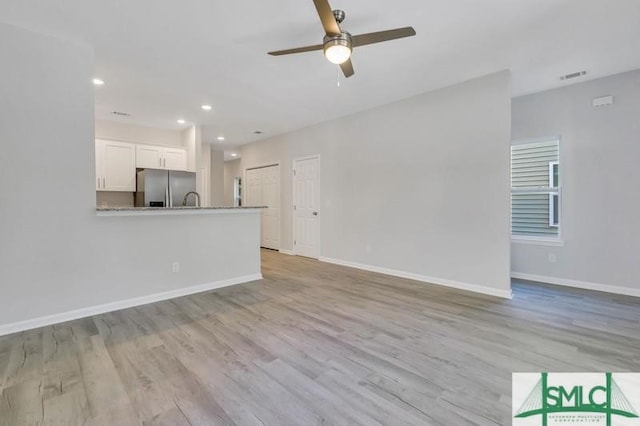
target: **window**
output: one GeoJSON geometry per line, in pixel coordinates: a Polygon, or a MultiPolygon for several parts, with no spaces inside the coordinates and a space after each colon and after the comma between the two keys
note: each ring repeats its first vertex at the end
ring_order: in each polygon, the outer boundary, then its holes
{"type": "Polygon", "coordinates": [[[234,206],[237,207],[241,207],[242,205],[242,179],[239,177],[235,177],[234,180],[234,206]]]}
{"type": "Polygon", "coordinates": [[[531,239],[558,239],[560,228],[560,204],[561,200],[560,177],[559,140],[553,139],[544,141],[521,143],[514,143],[511,148],[511,229],[513,237],[531,239]]]}

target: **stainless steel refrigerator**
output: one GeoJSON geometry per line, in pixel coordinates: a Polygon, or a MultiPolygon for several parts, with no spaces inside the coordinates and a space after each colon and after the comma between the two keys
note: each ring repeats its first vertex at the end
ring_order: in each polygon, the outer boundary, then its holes
{"type": "MultiPolygon", "coordinates": [[[[183,201],[187,193],[196,191],[196,174],[191,172],[158,170],[154,169],[145,169],[137,172],[137,189],[135,199],[135,207],[178,207],[183,205],[183,201]]],[[[196,206],[196,197],[192,196],[187,199],[187,206],[196,206]]]]}

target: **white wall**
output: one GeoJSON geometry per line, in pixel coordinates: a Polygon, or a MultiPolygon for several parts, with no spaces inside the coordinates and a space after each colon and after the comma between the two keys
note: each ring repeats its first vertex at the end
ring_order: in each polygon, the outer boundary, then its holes
{"type": "Polygon", "coordinates": [[[182,145],[187,151],[187,171],[196,171],[197,167],[196,162],[196,147],[199,142],[201,138],[201,128],[196,126],[191,126],[181,132],[181,137],[182,145]]]}
{"type": "Polygon", "coordinates": [[[197,175],[196,186],[196,190],[200,196],[202,206],[211,206],[211,151],[210,145],[202,140],[202,132],[200,127],[196,127],[195,133],[196,177],[197,175]]]}
{"type": "Polygon", "coordinates": [[[146,144],[180,148],[185,148],[182,138],[182,132],[177,130],[154,128],[118,122],[102,120],[95,120],[95,134],[96,138],[101,139],[116,140],[141,144],[146,144]]]}
{"type": "Polygon", "coordinates": [[[0,158],[0,181],[3,187],[0,208],[0,333],[36,324],[31,322],[15,324],[45,316],[165,292],[178,291],[196,285],[224,281],[259,274],[259,214],[143,217],[97,217],[95,210],[94,163],[93,54],[89,48],[0,24],[0,57],[11,67],[4,67],[0,81],[0,137],[3,152],[0,158]],[[171,273],[171,265],[175,260],[181,263],[181,273],[171,273]]]}
{"type": "Polygon", "coordinates": [[[512,267],[516,277],[526,273],[530,278],[563,284],[597,288],[640,296],[640,199],[638,192],[640,183],[640,70],[513,99],[513,140],[560,135],[561,142],[562,218],[561,229],[564,246],[560,247],[517,244],[512,244],[512,267]],[[595,109],[591,104],[593,98],[613,94],[616,104],[595,109]],[[549,261],[549,253],[557,255],[555,264],[549,261]]]}
{"type": "Polygon", "coordinates": [[[233,206],[233,204],[225,204],[224,193],[224,151],[220,151],[212,149],[210,151],[211,182],[210,193],[211,206],[233,206]]]}
{"type": "Polygon", "coordinates": [[[240,158],[236,160],[228,161],[224,162],[224,204],[228,206],[234,206],[234,179],[237,177],[243,178],[243,175],[241,162],[240,158]]]}
{"type": "Polygon", "coordinates": [[[282,196],[282,248],[292,250],[292,158],[321,154],[321,257],[416,274],[440,283],[477,286],[477,290],[509,295],[509,222],[510,73],[505,71],[471,81],[243,147],[241,160],[243,169],[279,162],[281,166],[282,196]]]}

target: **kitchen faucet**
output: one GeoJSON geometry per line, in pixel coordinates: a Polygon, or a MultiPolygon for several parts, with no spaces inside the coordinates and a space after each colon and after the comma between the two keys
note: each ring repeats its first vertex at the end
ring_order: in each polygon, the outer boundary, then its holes
{"type": "Polygon", "coordinates": [[[200,196],[197,192],[193,191],[191,191],[186,194],[183,200],[182,206],[186,206],[187,204],[187,200],[190,194],[195,194],[196,198],[196,207],[200,207],[200,196]]]}

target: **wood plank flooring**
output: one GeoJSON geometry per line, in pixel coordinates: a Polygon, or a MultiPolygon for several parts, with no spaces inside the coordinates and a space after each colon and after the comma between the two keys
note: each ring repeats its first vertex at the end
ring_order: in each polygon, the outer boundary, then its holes
{"type": "Polygon", "coordinates": [[[263,256],[263,280],[233,287],[0,337],[0,425],[478,425],[510,425],[512,371],[640,371],[640,299],[526,283],[514,283],[514,300],[503,300],[264,251],[263,256]]]}

